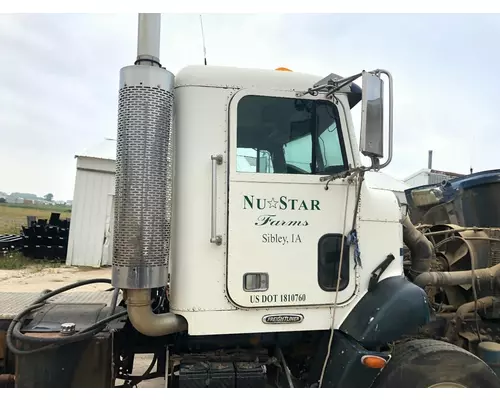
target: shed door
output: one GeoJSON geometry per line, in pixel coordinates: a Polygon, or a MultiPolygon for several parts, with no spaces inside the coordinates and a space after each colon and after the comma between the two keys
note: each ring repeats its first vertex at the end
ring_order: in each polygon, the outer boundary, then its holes
{"type": "Polygon", "coordinates": [[[101,265],[112,265],[113,242],[114,222],[114,201],[115,197],[113,194],[109,194],[107,198],[106,216],[105,220],[104,233],[104,238],[102,260],[101,265]]]}

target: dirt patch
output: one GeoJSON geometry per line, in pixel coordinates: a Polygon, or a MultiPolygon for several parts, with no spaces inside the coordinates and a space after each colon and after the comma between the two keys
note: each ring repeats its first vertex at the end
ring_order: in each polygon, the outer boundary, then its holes
{"type": "MultiPolygon", "coordinates": [[[[70,267],[48,268],[42,268],[35,266],[20,270],[0,270],[0,291],[5,292],[40,292],[46,289],[53,290],[63,286],[83,280],[95,278],[106,278],[111,279],[111,268],[86,268],[70,267]]],[[[107,284],[95,284],[93,285],[88,285],[73,289],[75,291],[82,291],[105,290],[111,286],[107,284]]]]}

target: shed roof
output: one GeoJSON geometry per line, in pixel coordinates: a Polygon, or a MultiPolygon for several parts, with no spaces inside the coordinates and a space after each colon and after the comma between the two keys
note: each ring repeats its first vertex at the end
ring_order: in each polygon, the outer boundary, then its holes
{"type": "Polygon", "coordinates": [[[101,159],[112,160],[116,160],[116,139],[107,138],[99,143],[75,155],[76,158],[83,157],[101,159]]]}
{"type": "Polygon", "coordinates": [[[424,168],[412,174],[404,179],[405,182],[419,175],[426,174],[435,174],[444,175],[448,176],[452,178],[465,176],[465,174],[461,174],[447,171],[443,171],[432,169],[424,168]]]}

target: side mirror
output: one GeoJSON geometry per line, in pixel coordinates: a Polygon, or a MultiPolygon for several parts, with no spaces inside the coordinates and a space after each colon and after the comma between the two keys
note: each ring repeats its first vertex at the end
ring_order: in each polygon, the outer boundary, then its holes
{"type": "Polygon", "coordinates": [[[362,100],[361,123],[360,149],[362,154],[369,157],[373,160],[383,158],[384,154],[383,143],[383,115],[384,99],[383,95],[384,89],[384,83],[380,76],[370,72],[363,71],[362,76],[362,100]]]}

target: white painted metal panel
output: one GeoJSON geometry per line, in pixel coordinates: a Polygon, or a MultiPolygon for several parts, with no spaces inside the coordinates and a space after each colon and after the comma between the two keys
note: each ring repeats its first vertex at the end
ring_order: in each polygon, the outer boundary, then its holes
{"type": "Polygon", "coordinates": [[[105,237],[108,196],[114,193],[114,172],[110,172],[114,169],[114,161],[108,160],[95,160],[94,164],[92,159],[79,159],[77,163],[77,169],[68,248],[66,264],[76,266],[89,266],[98,267],[102,265],[103,246],[105,237]],[[100,164],[107,163],[106,167],[100,164]]]}
{"type": "Polygon", "coordinates": [[[234,91],[214,88],[184,87],[176,90],[175,99],[175,141],[173,206],[170,273],[171,279],[170,308],[177,313],[188,311],[229,310],[234,309],[225,296],[225,269],[226,253],[225,249],[226,237],[227,203],[226,199],[227,187],[226,173],[227,163],[226,155],[228,118],[227,105],[234,91]],[[217,233],[222,235],[224,244],[220,246],[210,243],[211,200],[211,155],[222,154],[224,158],[223,165],[218,167],[217,184],[218,203],[217,222],[217,233]]]}
{"type": "Polygon", "coordinates": [[[175,83],[176,88],[193,86],[202,87],[247,88],[257,87],[265,89],[288,90],[295,90],[300,91],[307,90],[324,77],[296,72],[287,72],[271,70],[228,67],[216,66],[187,66],[176,74],[175,83]]]}
{"type": "Polygon", "coordinates": [[[405,182],[410,188],[419,186],[426,185],[429,183],[429,174],[427,171],[423,171],[417,175],[413,176],[405,181],[405,182]]]}

